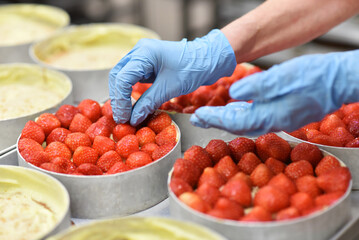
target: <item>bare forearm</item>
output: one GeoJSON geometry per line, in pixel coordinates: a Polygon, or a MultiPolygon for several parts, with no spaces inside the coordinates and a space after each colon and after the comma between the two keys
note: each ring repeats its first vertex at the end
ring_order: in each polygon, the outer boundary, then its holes
{"type": "Polygon", "coordinates": [[[300,1],[296,0],[268,0],[252,11],[221,29],[229,41],[235,52],[236,56],[237,62],[241,62],[250,61],[262,56],[307,42],[323,34],[336,25],[356,14],[359,10],[359,0],[304,0],[300,1]]]}

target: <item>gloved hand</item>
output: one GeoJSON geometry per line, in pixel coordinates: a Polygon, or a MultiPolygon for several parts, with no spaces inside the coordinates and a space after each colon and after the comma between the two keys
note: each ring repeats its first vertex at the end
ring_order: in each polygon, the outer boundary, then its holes
{"type": "Polygon", "coordinates": [[[193,41],[184,40],[176,42],[147,39],[140,40],[132,50],[111,70],[109,78],[109,88],[114,120],[117,122],[124,123],[128,121],[133,125],[137,125],[145,119],[147,115],[152,113],[164,103],[172,98],[192,92],[200,86],[212,84],[220,78],[226,76],[230,76],[233,72],[236,66],[236,62],[234,52],[227,39],[220,30],[213,30],[203,38],[198,38],[193,41]],[[132,109],[130,97],[132,90],[132,86],[138,82],[154,83],[140,98],[132,109]]]}
{"type": "Polygon", "coordinates": [[[233,84],[230,89],[230,96],[235,99],[242,100],[253,100],[252,104],[240,102],[235,102],[223,107],[201,107],[191,117],[190,122],[196,126],[207,128],[212,127],[220,128],[236,134],[254,136],[282,130],[293,131],[311,122],[320,120],[327,114],[341,107],[342,104],[359,101],[359,50],[347,52],[302,56],[273,67],[266,71],[254,74],[233,84]]]}

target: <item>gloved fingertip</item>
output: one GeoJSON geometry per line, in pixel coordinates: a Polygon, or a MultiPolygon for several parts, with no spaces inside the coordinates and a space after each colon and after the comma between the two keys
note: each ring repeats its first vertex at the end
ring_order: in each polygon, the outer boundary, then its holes
{"type": "Polygon", "coordinates": [[[196,114],[192,114],[190,118],[190,123],[195,126],[198,127],[204,128],[208,128],[208,124],[197,116],[196,114]]]}
{"type": "Polygon", "coordinates": [[[232,84],[232,85],[229,89],[229,93],[231,98],[239,100],[251,100],[257,97],[260,93],[256,85],[258,83],[259,79],[259,74],[255,74],[247,77],[246,78],[236,82],[232,84]]]}

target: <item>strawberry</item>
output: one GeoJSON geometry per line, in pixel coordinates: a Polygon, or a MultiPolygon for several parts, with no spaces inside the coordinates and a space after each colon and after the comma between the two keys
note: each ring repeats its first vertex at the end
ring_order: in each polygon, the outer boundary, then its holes
{"type": "Polygon", "coordinates": [[[80,110],[76,107],[72,105],[69,105],[65,104],[67,105],[62,105],[55,114],[55,115],[61,123],[61,126],[64,128],[69,128],[70,124],[74,117],[77,113],[80,113],[80,110]]]}
{"type": "Polygon", "coordinates": [[[288,194],[289,196],[297,192],[297,190],[296,186],[293,181],[289,178],[283,173],[279,173],[279,174],[273,177],[268,183],[268,185],[276,188],[288,194]]]}
{"type": "Polygon", "coordinates": [[[53,159],[52,158],[51,163],[57,165],[63,169],[65,173],[70,173],[75,171],[76,169],[76,167],[72,161],[66,158],[61,157],[57,157],[53,159]]]}
{"type": "Polygon", "coordinates": [[[252,201],[251,189],[248,185],[247,182],[241,179],[235,179],[237,180],[228,181],[221,189],[221,194],[226,197],[238,203],[242,206],[244,207],[248,207],[251,205],[252,201]]]}
{"type": "Polygon", "coordinates": [[[256,194],[254,198],[254,206],[260,206],[272,213],[277,212],[280,210],[287,208],[290,204],[290,202],[288,194],[274,187],[270,186],[265,186],[261,188],[260,188],[256,194]]]}
{"type": "Polygon", "coordinates": [[[70,160],[72,155],[71,151],[64,143],[58,142],[53,142],[46,146],[45,151],[48,155],[50,159],[51,160],[57,157],[62,157],[70,160]]]}
{"type": "Polygon", "coordinates": [[[319,131],[327,135],[331,135],[330,134],[335,128],[340,127],[344,127],[345,129],[345,125],[343,122],[338,116],[334,114],[329,114],[331,115],[328,115],[321,121],[319,131]]]}
{"type": "Polygon", "coordinates": [[[206,106],[222,106],[226,105],[226,101],[224,101],[222,97],[218,95],[214,95],[205,105],[206,106]]]}
{"type": "Polygon", "coordinates": [[[349,115],[356,112],[359,112],[359,102],[355,102],[357,103],[353,103],[345,105],[342,106],[342,111],[345,116],[349,115]]]}
{"type": "Polygon", "coordinates": [[[214,167],[214,169],[226,178],[227,180],[234,176],[238,171],[238,167],[237,166],[234,162],[230,156],[224,156],[214,167]]]}
{"type": "Polygon", "coordinates": [[[354,112],[350,114],[345,116],[342,120],[343,120],[344,124],[348,125],[349,122],[355,119],[355,120],[359,120],[359,110],[358,112],[354,112]]]}
{"type": "Polygon", "coordinates": [[[300,177],[307,175],[314,175],[313,168],[310,162],[309,162],[305,160],[298,160],[300,161],[290,163],[285,169],[284,173],[290,178],[293,180],[295,180],[299,178],[300,177]]]}
{"type": "Polygon", "coordinates": [[[117,162],[105,173],[108,174],[113,174],[125,172],[130,170],[130,166],[129,168],[125,163],[121,161],[122,162],[117,162]]]}
{"type": "Polygon", "coordinates": [[[137,129],[129,124],[125,123],[126,124],[120,124],[116,125],[114,129],[113,130],[113,139],[117,142],[123,138],[124,136],[129,135],[134,135],[137,129]]]}
{"type": "Polygon", "coordinates": [[[111,132],[110,128],[102,124],[99,124],[96,122],[92,124],[85,132],[90,138],[92,142],[93,142],[96,136],[99,136],[110,137],[111,133],[111,132]]]}
{"type": "Polygon", "coordinates": [[[334,156],[328,155],[324,157],[323,157],[315,169],[315,174],[318,176],[320,176],[326,172],[331,170],[332,169],[340,167],[340,163],[334,156]]]}
{"type": "Polygon", "coordinates": [[[172,124],[172,120],[170,116],[167,113],[163,112],[157,112],[155,113],[149,117],[149,119],[147,123],[147,126],[153,130],[156,134],[160,133],[161,131],[172,124]]]}
{"type": "Polygon", "coordinates": [[[296,130],[292,132],[291,132],[288,134],[296,138],[306,141],[308,140],[307,136],[304,130],[303,129],[300,129],[296,130]]]}
{"type": "Polygon", "coordinates": [[[22,130],[21,134],[21,138],[27,138],[32,139],[41,144],[44,142],[45,138],[45,134],[43,130],[38,124],[31,120],[27,122],[22,130]]]}
{"type": "Polygon", "coordinates": [[[77,113],[73,118],[73,119],[70,124],[69,129],[72,132],[80,132],[85,133],[86,130],[90,127],[92,123],[90,119],[89,119],[85,116],[80,113],[77,113]]]}
{"type": "Polygon", "coordinates": [[[290,207],[283,209],[278,212],[276,216],[276,220],[280,221],[283,220],[287,220],[296,218],[301,216],[300,212],[294,207],[290,207]]]}
{"type": "Polygon", "coordinates": [[[321,211],[325,208],[322,206],[321,206],[314,204],[316,205],[312,208],[305,210],[302,212],[302,216],[306,216],[314,213],[320,211],[321,211]]]}
{"type": "Polygon", "coordinates": [[[222,140],[218,139],[214,139],[210,141],[205,148],[205,149],[209,154],[214,164],[216,164],[219,160],[225,156],[229,156],[230,154],[230,150],[227,144],[227,143],[222,140]]]}
{"type": "Polygon", "coordinates": [[[28,162],[36,166],[39,166],[44,163],[50,161],[48,154],[43,150],[36,150],[39,148],[34,146],[29,146],[21,151],[21,156],[28,162]]]}
{"type": "Polygon", "coordinates": [[[332,192],[324,194],[321,195],[315,198],[315,205],[321,207],[327,207],[333,204],[341,198],[344,194],[345,193],[340,191],[338,192],[332,192]]]}
{"type": "Polygon", "coordinates": [[[48,171],[60,173],[65,173],[65,170],[63,168],[56,164],[49,162],[45,162],[40,165],[40,168],[44,169],[48,171]]]}
{"type": "Polygon", "coordinates": [[[25,149],[31,149],[31,151],[43,151],[43,149],[41,145],[39,143],[32,139],[26,138],[21,138],[18,142],[18,150],[20,153],[25,149]]]}
{"type": "MultiPolygon", "coordinates": [[[[141,151],[148,153],[153,159],[154,159],[152,155],[154,151],[158,148],[160,147],[155,143],[148,143],[146,144],[141,147],[141,151]]],[[[167,145],[164,145],[161,147],[165,146],[167,145]]]]}
{"type": "Polygon", "coordinates": [[[296,185],[299,192],[304,192],[310,195],[313,199],[320,195],[322,192],[318,186],[315,176],[307,175],[296,179],[296,185]]]}
{"type": "Polygon", "coordinates": [[[61,123],[57,118],[56,116],[50,113],[43,113],[36,119],[36,123],[44,130],[45,136],[48,136],[51,132],[53,130],[56,128],[57,128],[61,127],[61,123]]]}
{"type": "Polygon", "coordinates": [[[107,137],[103,136],[96,136],[93,142],[92,148],[93,148],[98,151],[98,152],[100,156],[111,150],[115,150],[115,146],[116,146],[115,142],[111,139],[107,137]]]}
{"type": "Polygon", "coordinates": [[[222,100],[223,99],[226,103],[229,99],[230,101],[230,97],[229,94],[228,89],[225,89],[227,88],[221,85],[219,85],[215,90],[215,96],[220,96],[222,100]]]}
{"type": "Polygon", "coordinates": [[[132,88],[134,92],[137,92],[142,95],[152,84],[150,83],[139,83],[139,82],[135,84],[132,88]]]}
{"type": "Polygon", "coordinates": [[[194,210],[204,213],[210,210],[210,205],[201,198],[197,193],[191,192],[185,192],[179,196],[179,200],[194,210]]]}
{"type": "Polygon", "coordinates": [[[151,156],[147,153],[141,151],[137,151],[130,154],[126,160],[126,164],[132,169],[141,167],[151,163],[152,161],[152,160],[151,156]]]}
{"type": "Polygon", "coordinates": [[[63,128],[59,127],[61,128],[57,128],[51,131],[51,133],[47,136],[46,140],[46,144],[48,145],[52,142],[54,142],[56,141],[64,143],[65,140],[67,136],[72,132],[67,129],[63,128]]]}
{"type": "Polygon", "coordinates": [[[201,185],[196,189],[196,193],[206,202],[212,207],[214,206],[214,205],[217,201],[220,198],[221,194],[217,187],[214,186],[208,183],[205,183],[201,185]]]}
{"type": "Polygon", "coordinates": [[[246,174],[242,172],[239,172],[237,173],[228,180],[228,182],[231,181],[239,179],[244,180],[251,189],[252,187],[252,182],[249,175],[246,174]]]}
{"type": "Polygon", "coordinates": [[[113,130],[117,124],[116,123],[113,119],[112,117],[103,116],[99,118],[96,123],[100,125],[103,125],[109,128],[111,133],[112,133],[113,130]]]}
{"type": "Polygon", "coordinates": [[[276,175],[283,172],[286,167],[286,165],[282,162],[274,158],[270,157],[265,161],[265,165],[276,175]]]}
{"type": "Polygon", "coordinates": [[[269,134],[262,135],[257,138],[255,142],[255,144],[256,150],[258,155],[262,161],[265,161],[267,158],[272,157],[280,161],[285,162],[287,161],[290,155],[291,149],[291,147],[288,142],[281,138],[277,135],[274,133],[267,133],[269,134]]]}
{"type": "Polygon", "coordinates": [[[201,170],[190,161],[180,158],[178,159],[177,159],[173,167],[173,171],[172,176],[174,178],[180,178],[187,182],[191,187],[192,187],[196,186],[201,174],[201,170]]]}
{"type": "MultiPolygon", "coordinates": [[[[165,144],[154,149],[151,156],[154,161],[159,159],[165,156],[166,155],[174,148],[177,143],[175,142],[171,142],[166,144],[165,144]]],[[[143,149],[142,147],[141,151],[143,149]]]]}
{"type": "Polygon", "coordinates": [[[170,142],[176,142],[177,140],[177,133],[176,129],[174,125],[169,125],[171,126],[168,126],[160,132],[155,136],[155,142],[160,146],[166,144],[170,142]]]}
{"type": "Polygon", "coordinates": [[[139,146],[141,147],[146,144],[149,143],[154,143],[156,135],[154,131],[148,127],[142,127],[135,134],[139,141],[139,146]]]}
{"type": "Polygon", "coordinates": [[[309,142],[310,140],[311,142],[311,139],[319,135],[323,135],[323,133],[322,133],[318,130],[314,129],[310,129],[306,131],[306,136],[309,142]]]}
{"type": "Polygon", "coordinates": [[[347,189],[349,185],[351,179],[351,175],[349,169],[346,167],[338,167],[336,168],[328,171],[317,177],[317,183],[320,189],[327,193],[332,192],[340,191],[345,192],[347,189]]]}
{"type": "Polygon", "coordinates": [[[89,138],[87,134],[80,132],[76,132],[68,134],[64,142],[67,146],[73,152],[75,151],[77,147],[82,146],[86,146],[90,147],[92,144],[91,139],[89,138]]]}
{"type": "Polygon", "coordinates": [[[343,146],[341,142],[339,140],[327,135],[323,134],[320,134],[308,139],[309,141],[313,143],[324,145],[332,146],[341,147],[343,146]]]}
{"type": "Polygon", "coordinates": [[[77,167],[76,171],[83,174],[84,175],[102,175],[103,173],[99,167],[91,163],[83,163],[77,167]]]}
{"type": "Polygon", "coordinates": [[[314,169],[316,166],[323,157],[323,155],[318,147],[312,144],[306,143],[300,143],[294,147],[291,152],[290,157],[292,162],[295,162],[301,160],[305,160],[311,163],[314,169]]]}
{"type": "Polygon", "coordinates": [[[183,107],[185,107],[190,106],[191,102],[190,95],[182,95],[180,96],[179,96],[173,99],[173,102],[178,104],[182,106],[183,107]]]}
{"type": "Polygon", "coordinates": [[[359,119],[353,119],[348,122],[347,127],[348,131],[355,137],[359,137],[359,119]]]}
{"type": "Polygon", "coordinates": [[[129,134],[131,135],[127,135],[122,138],[116,144],[116,152],[123,158],[127,158],[131,153],[139,151],[139,144],[138,140],[136,136],[129,134]]]}
{"type": "Polygon", "coordinates": [[[169,101],[165,103],[161,106],[162,111],[163,110],[164,110],[172,112],[177,112],[181,113],[183,111],[183,107],[179,104],[171,101],[169,101]]]}
{"type": "Polygon", "coordinates": [[[209,184],[217,188],[218,188],[225,184],[226,182],[226,181],[225,177],[216,171],[215,169],[211,167],[206,167],[208,168],[205,168],[200,177],[198,183],[198,187],[199,187],[203,184],[209,184]]]}
{"type": "Polygon", "coordinates": [[[101,107],[99,103],[93,100],[89,99],[84,99],[79,103],[78,108],[80,111],[80,113],[87,117],[87,118],[91,120],[91,122],[96,122],[101,116],[101,107]]]}
{"type": "Polygon", "coordinates": [[[96,164],[103,172],[107,172],[112,166],[118,162],[122,162],[122,160],[118,153],[113,150],[110,150],[105,153],[98,159],[96,164]]]}
{"type": "Polygon", "coordinates": [[[73,157],[73,162],[76,166],[80,166],[82,164],[87,163],[96,164],[96,163],[98,159],[98,154],[96,150],[90,147],[84,146],[78,146],[74,152],[73,157]]]}
{"type": "Polygon", "coordinates": [[[260,159],[252,152],[248,152],[244,154],[240,160],[237,165],[240,171],[250,175],[257,166],[262,163],[260,159]]]}
{"type": "Polygon", "coordinates": [[[197,106],[188,106],[184,108],[182,112],[182,113],[186,113],[190,114],[195,112],[198,108],[197,106]]]}
{"type": "Polygon", "coordinates": [[[192,146],[184,152],[184,159],[185,159],[190,161],[202,171],[207,167],[212,167],[213,165],[212,161],[209,154],[201,147],[196,145],[194,145],[192,146]]]}
{"type": "Polygon", "coordinates": [[[297,209],[302,213],[314,207],[315,205],[314,199],[307,193],[303,192],[297,192],[290,197],[290,204],[291,206],[296,208],[297,209]]]}
{"type": "Polygon", "coordinates": [[[251,211],[242,218],[241,217],[240,221],[253,222],[271,221],[272,220],[272,216],[270,212],[264,208],[260,206],[256,206],[252,208],[251,211]]]}
{"type": "Polygon", "coordinates": [[[103,106],[101,108],[101,113],[104,117],[105,116],[109,118],[112,118],[113,117],[113,113],[111,105],[111,100],[107,100],[103,106]]]}
{"type": "Polygon", "coordinates": [[[353,135],[345,128],[343,127],[339,127],[335,129],[334,129],[329,136],[335,139],[339,142],[340,142],[342,146],[344,146],[348,143],[352,141],[354,139],[353,135]]]}
{"type": "Polygon", "coordinates": [[[213,209],[206,213],[211,216],[224,219],[239,220],[244,214],[244,210],[242,206],[236,202],[232,200],[222,197],[220,198],[219,198],[215,204],[213,209]]]}
{"type": "Polygon", "coordinates": [[[262,187],[263,186],[267,184],[273,176],[273,174],[271,171],[265,164],[261,163],[253,170],[250,176],[250,178],[254,186],[262,187]]]}
{"type": "Polygon", "coordinates": [[[334,114],[340,118],[341,119],[345,118],[343,117],[345,116],[342,108],[339,109],[332,113],[334,114]]]}
{"type": "Polygon", "coordinates": [[[346,144],[345,147],[351,147],[358,148],[359,146],[359,137],[356,138],[346,144]]]}
{"type": "Polygon", "coordinates": [[[320,125],[322,123],[318,122],[314,122],[310,123],[302,127],[302,129],[306,132],[309,130],[314,130],[312,129],[317,130],[319,131],[320,125]]]}
{"type": "Polygon", "coordinates": [[[169,183],[170,188],[174,194],[178,197],[183,193],[188,192],[192,192],[193,190],[192,188],[187,182],[180,178],[171,178],[170,185],[169,183]]]}
{"type": "Polygon", "coordinates": [[[195,91],[193,93],[191,97],[191,101],[192,105],[197,106],[202,106],[206,105],[207,102],[212,98],[213,94],[212,94],[210,89],[209,86],[201,86],[195,91]]]}
{"type": "Polygon", "coordinates": [[[245,153],[250,152],[255,152],[255,144],[253,140],[246,138],[242,137],[238,137],[229,142],[228,146],[230,150],[231,154],[234,159],[235,162],[237,163],[242,157],[245,153]]]}

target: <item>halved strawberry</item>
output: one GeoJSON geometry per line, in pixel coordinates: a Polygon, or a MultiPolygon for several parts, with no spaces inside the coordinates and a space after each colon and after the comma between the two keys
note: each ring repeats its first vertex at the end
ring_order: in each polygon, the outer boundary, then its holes
{"type": "Polygon", "coordinates": [[[84,146],[78,146],[74,152],[73,157],[73,161],[76,166],[80,166],[81,164],[86,163],[96,164],[96,163],[98,159],[98,154],[96,150],[90,147],[84,146]]]}
{"type": "Polygon", "coordinates": [[[79,103],[78,108],[80,111],[80,113],[87,117],[87,118],[91,120],[91,122],[96,122],[101,116],[101,107],[99,103],[98,102],[91,99],[84,99],[79,103]]]}
{"type": "Polygon", "coordinates": [[[21,138],[27,138],[32,139],[41,144],[44,142],[45,138],[45,134],[43,130],[38,124],[31,120],[27,122],[22,130],[21,134],[21,138]]]}
{"type": "Polygon", "coordinates": [[[107,137],[103,136],[96,136],[93,142],[92,148],[93,148],[98,151],[98,152],[100,156],[111,150],[115,150],[116,144],[113,140],[107,137]]]}
{"type": "Polygon", "coordinates": [[[137,129],[129,124],[125,123],[126,124],[120,124],[116,125],[112,132],[113,134],[113,138],[116,142],[122,139],[124,136],[129,135],[134,135],[137,129]]]}
{"type": "Polygon", "coordinates": [[[269,157],[272,157],[283,162],[285,162],[289,159],[290,153],[292,149],[288,142],[281,138],[277,135],[274,133],[269,133],[260,136],[256,139],[255,144],[256,150],[258,155],[262,161],[266,161],[269,157]]]}
{"type": "Polygon", "coordinates": [[[58,142],[53,142],[46,146],[45,151],[48,155],[50,159],[51,160],[57,157],[62,157],[70,160],[72,155],[71,151],[64,143],[58,142]]]}
{"type": "Polygon", "coordinates": [[[116,144],[116,152],[123,158],[127,158],[131,153],[139,151],[139,144],[138,140],[136,136],[129,134],[131,135],[127,135],[122,138],[116,144]]]}
{"type": "Polygon", "coordinates": [[[88,136],[87,134],[80,132],[76,132],[68,134],[64,142],[71,151],[75,151],[77,147],[82,146],[86,146],[90,147],[92,144],[91,140],[88,136]]]}
{"type": "Polygon", "coordinates": [[[192,192],[193,190],[192,188],[187,182],[180,178],[171,178],[170,185],[169,183],[170,188],[174,194],[178,197],[183,193],[188,192],[192,192]]]}
{"type": "Polygon", "coordinates": [[[112,167],[114,165],[118,162],[122,162],[122,160],[120,156],[116,151],[112,150],[106,152],[97,160],[96,165],[104,172],[105,172],[109,171],[112,167]]]}
{"type": "Polygon", "coordinates": [[[205,148],[205,149],[209,154],[214,164],[216,164],[219,160],[225,156],[229,156],[230,154],[230,150],[227,144],[227,143],[220,139],[214,139],[210,141],[205,148]]]}
{"type": "Polygon", "coordinates": [[[76,107],[72,105],[70,105],[64,104],[66,105],[62,105],[55,114],[55,115],[59,120],[61,122],[61,126],[64,128],[69,128],[70,124],[74,117],[77,113],[80,113],[80,110],[76,107]]]}
{"type": "Polygon", "coordinates": [[[192,163],[203,171],[206,167],[212,167],[213,165],[211,158],[207,152],[202,147],[195,145],[192,146],[184,152],[184,159],[191,161],[192,163]]]}
{"type": "Polygon", "coordinates": [[[103,173],[99,167],[91,163],[83,163],[77,167],[76,171],[85,175],[102,175],[103,173]]]}
{"type": "Polygon", "coordinates": [[[90,127],[92,123],[90,119],[89,119],[85,116],[80,113],[77,113],[73,118],[70,124],[69,129],[72,132],[80,132],[85,133],[86,130],[90,127]]]}
{"type": "Polygon", "coordinates": [[[56,116],[50,113],[43,113],[36,119],[36,123],[43,129],[46,136],[48,136],[51,132],[53,130],[57,128],[61,127],[61,123],[57,118],[56,116]]]}
{"type": "Polygon", "coordinates": [[[152,161],[152,160],[151,156],[147,153],[141,151],[137,151],[130,154],[126,160],[126,164],[131,168],[133,169],[141,167],[151,163],[152,161]]]}
{"type": "Polygon", "coordinates": [[[64,142],[66,138],[71,132],[70,130],[63,128],[59,127],[61,128],[57,128],[51,131],[51,133],[47,136],[46,140],[46,144],[48,145],[52,142],[54,142],[56,141],[64,143],[64,142]]]}
{"type": "Polygon", "coordinates": [[[253,140],[246,138],[242,137],[238,137],[229,142],[228,146],[229,148],[234,161],[237,163],[242,157],[245,153],[250,152],[255,152],[255,144],[253,140]]]}
{"type": "Polygon", "coordinates": [[[290,202],[288,194],[274,187],[270,186],[265,186],[261,188],[260,188],[256,194],[254,198],[254,206],[260,206],[272,213],[277,212],[288,207],[290,204],[290,202]]]}
{"type": "Polygon", "coordinates": [[[262,163],[260,159],[252,152],[248,152],[244,154],[240,160],[237,165],[240,171],[250,175],[257,166],[262,163]]]}

